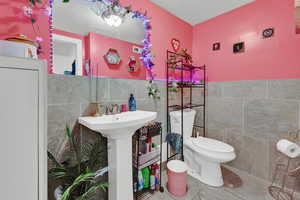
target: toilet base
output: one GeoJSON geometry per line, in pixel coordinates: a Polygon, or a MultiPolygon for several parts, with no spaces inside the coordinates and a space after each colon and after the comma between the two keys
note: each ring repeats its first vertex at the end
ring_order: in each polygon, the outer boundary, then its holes
{"type": "Polygon", "coordinates": [[[185,163],[187,164],[188,168],[188,174],[198,180],[210,186],[216,187],[220,187],[224,185],[223,177],[222,175],[220,163],[210,162],[205,159],[199,155],[198,154],[198,153],[189,148],[184,148],[185,158],[185,163]]]}
{"type": "Polygon", "coordinates": [[[217,171],[220,169],[220,165],[218,166],[213,166],[215,167],[214,172],[212,169],[206,170],[202,170],[202,174],[201,175],[195,171],[191,169],[188,169],[188,174],[194,178],[207,185],[215,187],[221,187],[225,184],[224,183],[222,175],[222,172],[221,174],[217,171]]]}

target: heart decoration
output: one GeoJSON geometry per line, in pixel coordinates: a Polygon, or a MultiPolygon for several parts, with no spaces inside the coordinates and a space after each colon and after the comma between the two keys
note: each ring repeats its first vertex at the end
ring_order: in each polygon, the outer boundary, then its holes
{"type": "Polygon", "coordinates": [[[174,38],[174,39],[171,40],[172,47],[173,49],[176,53],[180,50],[181,44],[179,40],[174,38]]]}

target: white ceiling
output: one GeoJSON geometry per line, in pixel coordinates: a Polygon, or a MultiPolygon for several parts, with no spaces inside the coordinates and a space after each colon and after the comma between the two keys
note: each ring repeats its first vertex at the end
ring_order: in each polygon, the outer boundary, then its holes
{"type": "Polygon", "coordinates": [[[53,24],[54,28],[62,30],[67,32],[76,33],[80,35],[86,35],[91,32],[97,33],[115,38],[126,41],[134,43],[141,44],[144,37],[144,30],[143,26],[142,21],[137,19],[132,19],[129,15],[121,26],[117,28],[109,26],[109,25],[92,11],[91,8],[93,4],[91,1],[85,0],[72,0],[68,3],[64,3],[60,0],[55,0],[53,4],[53,24]]]}
{"type": "Polygon", "coordinates": [[[176,16],[190,24],[195,25],[206,21],[212,18],[225,13],[242,6],[255,1],[256,0],[150,0],[154,3],[176,16]]]}

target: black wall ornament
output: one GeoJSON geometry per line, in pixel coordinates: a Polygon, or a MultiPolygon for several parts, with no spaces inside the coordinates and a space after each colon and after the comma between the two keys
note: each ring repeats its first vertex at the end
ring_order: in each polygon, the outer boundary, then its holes
{"type": "Polygon", "coordinates": [[[213,45],[213,51],[217,51],[220,50],[221,46],[221,43],[219,42],[215,43],[213,45]]]}
{"type": "Polygon", "coordinates": [[[241,53],[245,51],[245,43],[244,42],[240,42],[233,45],[233,52],[236,53],[241,53]]]}

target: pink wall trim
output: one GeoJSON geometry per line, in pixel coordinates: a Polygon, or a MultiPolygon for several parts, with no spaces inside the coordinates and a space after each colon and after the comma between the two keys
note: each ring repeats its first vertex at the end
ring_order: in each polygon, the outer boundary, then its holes
{"type": "Polygon", "coordinates": [[[228,81],[251,80],[286,79],[300,77],[300,62],[299,58],[300,46],[300,35],[295,35],[295,24],[293,16],[294,0],[256,0],[255,2],[195,26],[194,31],[193,53],[195,62],[201,65],[204,64],[208,66],[208,81],[228,81]],[[233,44],[244,40],[246,47],[245,53],[237,54],[233,54],[232,49],[233,44]],[[271,27],[275,27],[275,36],[268,39],[263,39],[261,35],[263,29],[271,27]],[[221,42],[221,51],[212,51],[212,44],[215,42],[221,42]]]}

